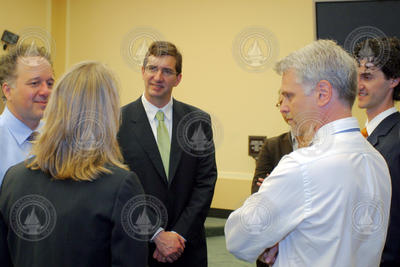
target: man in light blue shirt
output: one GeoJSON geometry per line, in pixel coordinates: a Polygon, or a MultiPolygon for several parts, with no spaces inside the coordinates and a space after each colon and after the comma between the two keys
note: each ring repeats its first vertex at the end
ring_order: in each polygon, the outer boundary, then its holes
{"type": "Polygon", "coordinates": [[[38,130],[54,81],[53,71],[49,54],[42,48],[38,48],[33,44],[30,46],[18,46],[13,48],[0,58],[0,82],[3,94],[3,100],[6,101],[6,106],[0,117],[0,185],[8,168],[26,159],[31,148],[31,140],[34,132],[38,130]]]}

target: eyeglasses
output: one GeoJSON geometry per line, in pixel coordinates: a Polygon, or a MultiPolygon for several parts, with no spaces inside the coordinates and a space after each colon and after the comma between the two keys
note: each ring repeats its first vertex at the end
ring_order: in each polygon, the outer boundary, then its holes
{"type": "Polygon", "coordinates": [[[276,108],[280,109],[280,105],[281,106],[283,101],[283,97],[281,96],[280,96],[278,101],[275,105],[276,108]]]}
{"type": "Polygon", "coordinates": [[[178,73],[169,68],[160,68],[157,66],[151,65],[147,65],[145,68],[145,70],[147,73],[154,74],[158,73],[159,70],[161,70],[162,75],[166,77],[169,77],[177,74],[178,73]]]}

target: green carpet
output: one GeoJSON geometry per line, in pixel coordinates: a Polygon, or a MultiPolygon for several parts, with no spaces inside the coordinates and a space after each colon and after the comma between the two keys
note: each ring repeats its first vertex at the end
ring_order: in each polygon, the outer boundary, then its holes
{"type": "Polygon", "coordinates": [[[254,264],[241,261],[236,258],[226,250],[225,240],[224,233],[224,227],[226,219],[217,218],[211,217],[207,217],[205,224],[207,240],[208,260],[208,266],[211,267],[250,267],[250,266],[254,267],[256,266],[255,262],[254,264]]]}
{"type": "Polygon", "coordinates": [[[208,266],[211,267],[254,267],[257,265],[254,263],[248,263],[240,260],[236,258],[226,250],[225,240],[225,236],[216,236],[212,237],[207,237],[208,262],[208,266]]]}

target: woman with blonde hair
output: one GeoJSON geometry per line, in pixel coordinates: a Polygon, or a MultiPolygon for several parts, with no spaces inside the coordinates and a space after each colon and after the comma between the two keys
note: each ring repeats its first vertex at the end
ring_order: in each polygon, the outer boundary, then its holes
{"type": "Polygon", "coordinates": [[[131,236],[125,229],[129,229],[121,219],[124,211],[134,198],[144,193],[137,176],[122,164],[122,158],[116,138],[120,120],[120,108],[117,82],[110,70],[103,64],[96,62],[84,62],[75,66],[63,76],[53,91],[44,115],[45,123],[32,148],[32,158],[9,169],[5,176],[0,193],[0,266],[29,267],[58,266],[78,267],[125,266],[146,266],[147,256],[147,243],[131,236]]]}

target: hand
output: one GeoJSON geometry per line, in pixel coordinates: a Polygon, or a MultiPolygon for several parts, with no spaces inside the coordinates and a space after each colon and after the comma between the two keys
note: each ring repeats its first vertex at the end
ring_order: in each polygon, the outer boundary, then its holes
{"type": "Polygon", "coordinates": [[[257,183],[256,182],[257,186],[261,186],[262,182],[263,184],[264,179],[269,176],[269,173],[267,173],[265,178],[261,178],[259,176],[257,183]]]}
{"type": "Polygon", "coordinates": [[[275,262],[278,251],[279,246],[278,248],[279,243],[278,243],[273,246],[274,247],[268,248],[260,255],[258,259],[262,262],[263,262],[269,265],[270,266],[272,266],[274,263],[275,262]]]}
{"type": "Polygon", "coordinates": [[[156,248],[153,254],[153,258],[160,262],[166,263],[167,261],[167,259],[163,256],[162,255],[157,248],[156,248]]]}
{"type": "Polygon", "coordinates": [[[171,263],[179,258],[183,252],[185,247],[185,242],[183,238],[178,234],[173,232],[162,231],[155,237],[154,241],[157,247],[153,255],[156,260],[163,262],[167,261],[171,263]]]}

